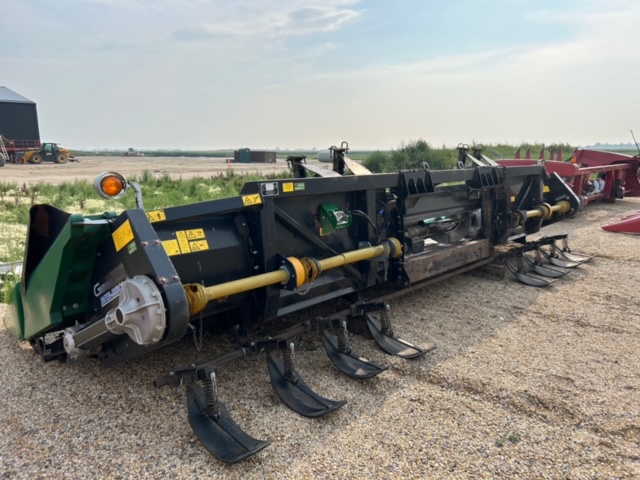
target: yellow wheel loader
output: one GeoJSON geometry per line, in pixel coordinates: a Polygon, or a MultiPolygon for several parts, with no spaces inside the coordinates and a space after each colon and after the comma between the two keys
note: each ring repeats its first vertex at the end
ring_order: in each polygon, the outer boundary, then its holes
{"type": "Polygon", "coordinates": [[[52,161],[56,163],[62,164],[66,163],[70,160],[75,161],[75,158],[68,149],[59,147],[56,143],[43,143],[39,151],[29,151],[25,153],[23,163],[39,164],[45,161],[52,161]]]}

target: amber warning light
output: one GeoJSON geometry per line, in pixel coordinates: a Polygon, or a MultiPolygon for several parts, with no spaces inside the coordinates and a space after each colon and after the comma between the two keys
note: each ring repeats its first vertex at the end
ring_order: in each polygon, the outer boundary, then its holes
{"type": "Polygon", "coordinates": [[[127,182],[123,175],[114,172],[102,172],[95,180],[94,187],[100,196],[107,199],[119,199],[126,193],[127,187],[127,182]]]}

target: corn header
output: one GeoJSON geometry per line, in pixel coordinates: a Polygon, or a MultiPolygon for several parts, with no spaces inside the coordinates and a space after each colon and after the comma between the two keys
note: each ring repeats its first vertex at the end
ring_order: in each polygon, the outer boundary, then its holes
{"type": "Polygon", "coordinates": [[[294,178],[246,183],[240,196],[145,212],[139,189],[117,173],[103,173],[95,182],[102,196],[119,197],[130,187],[137,191],[138,208],[99,215],[69,214],[46,204],[32,207],[21,283],[14,289],[6,327],[19,340],[27,340],[44,360],[63,359],[73,364],[96,358],[106,366],[133,359],[177,341],[192,333],[200,321],[213,330],[232,332],[237,347],[225,355],[196,365],[180,366],[156,380],[156,385],[187,386],[189,421],[197,437],[213,455],[233,463],[262,450],[269,442],[252,438],[242,430],[219,401],[216,388],[216,371],[232,360],[247,355],[265,356],[274,388],[285,404],[304,416],[319,417],[340,408],[345,402],[327,399],[312,390],[296,371],[293,356],[296,335],[318,331],[330,360],[343,372],[356,379],[368,379],[386,368],[361,357],[350,347],[348,331],[368,335],[387,353],[409,359],[422,356],[432,349],[400,339],[401,322],[392,324],[388,301],[395,295],[468,271],[496,265],[527,284],[543,286],[589,258],[569,253],[565,235],[530,241],[526,238],[546,225],[575,216],[581,206],[580,200],[557,174],[548,174],[541,165],[504,167],[462,148],[459,169],[439,171],[423,169],[384,174],[294,178]],[[296,324],[282,323],[279,317],[342,298],[346,307],[330,315],[296,324]],[[387,293],[370,301],[365,300],[369,287],[385,284],[387,293]],[[256,337],[257,327],[268,323],[272,337],[256,337]]]}

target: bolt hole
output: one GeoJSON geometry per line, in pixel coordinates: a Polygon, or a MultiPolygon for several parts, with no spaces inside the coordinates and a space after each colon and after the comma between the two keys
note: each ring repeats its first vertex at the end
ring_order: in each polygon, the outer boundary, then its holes
{"type": "Polygon", "coordinates": [[[123,312],[120,308],[117,308],[115,313],[116,317],[116,323],[120,325],[122,325],[124,324],[125,316],[123,312]]]}

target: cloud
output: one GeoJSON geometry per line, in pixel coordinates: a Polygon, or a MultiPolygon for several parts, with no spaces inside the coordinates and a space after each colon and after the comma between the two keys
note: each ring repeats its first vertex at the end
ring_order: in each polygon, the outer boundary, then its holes
{"type": "Polygon", "coordinates": [[[272,88],[269,98],[249,94],[237,110],[250,109],[258,114],[243,126],[258,138],[261,134],[258,126],[266,121],[268,114],[261,118],[260,113],[286,109],[286,105],[296,105],[301,111],[314,112],[303,124],[284,116],[278,124],[282,130],[309,145],[315,145],[314,135],[345,137],[355,145],[373,147],[393,146],[403,139],[423,137],[437,144],[444,142],[450,145],[474,139],[484,141],[565,141],[577,144],[620,139],[635,122],[633,104],[640,74],[640,52],[634,46],[640,44],[640,4],[633,2],[615,2],[616,7],[604,12],[594,3],[586,10],[566,17],[562,27],[572,29],[568,40],[548,38],[524,46],[490,49],[480,52],[451,54],[405,63],[373,63],[357,68],[345,68],[329,73],[304,73],[280,88],[272,88]],[[328,105],[340,106],[338,111],[328,105]]]}
{"type": "MultiPolygon", "coordinates": [[[[477,140],[613,141],[635,125],[633,109],[640,69],[640,28],[639,0],[568,0],[561,5],[551,0],[502,0],[497,7],[485,7],[500,25],[505,3],[516,5],[520,24],[508,31],[456,29],[453,39],[447,26],[460,19],[448,10],[439,17],[428,1],[403,10],[395,5],[347,0],[91,0],[62,0],[52,3],[26,0],[10,2],[1,26],[11,18],[33,18],[29,36],[16,25],[1,32],[4,83],[38,102],[43,135],[69,143],[180,146],[257,146],[330,145],[345,139],[358,147],[393,147],[404,139],[422,137],[435,144],[477,140]],[[24,71],[39,71],[63,67],[71,75],[55,75],[43,82],[41,76],[24,75],[24,71]],[[414,13],[432,24],[406,21],[414,13]],[[517,35],[520,28],[535,35],[517,35]],[[73,7],[65,13],[58,5],[73,7]]],[[[460,0],[446,4],[464,5],[460,0]]]]}
{"type": "Polygon", "coordinates": [[[336,31],[344,24],[354,19],[360,15],[358,11],[337,6],[325,6],[303,5],[298,7],[280,11],[275,9],[264,15],[238,15],[231,18],[202,23],[196,26],[177,29],[173,37],[182,40],[200,40],[208,38],[249,36],[261,38],[268,37],[272,38],[308,35],[314,33],[336,31]]]}

